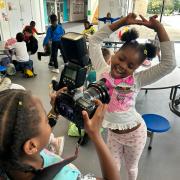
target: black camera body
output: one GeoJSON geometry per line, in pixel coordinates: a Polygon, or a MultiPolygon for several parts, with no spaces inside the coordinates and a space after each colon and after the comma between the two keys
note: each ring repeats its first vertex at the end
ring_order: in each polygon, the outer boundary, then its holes
{"type": "Polygon", "coordinates": [[[69,91],[65,93],[63,93],[59,96],[56,98],[55,109],[61,115],[77,125],[77,127],[82,128],[84,127],[82,112],[83,110],[87,111],[88,114],[90,118],[93,116],[96,109],[97,108],[95,102],[92,100],[96,99],[100,99],[102,102],[103,103],[109,103],[110,99],[110,97],[108,93],[108,91],[105,85],[105,79],[103,79],[95,83],[91,83],[88,87],[84,92],[80,92],[72,93],[72,91],[69,91]]]}
{"type": "Polygon", "coordinates": [[[105,85],[106,80],[104,79],[94,83],[90,84],[87,89],[83,92],[79,91],[78,88],[84,85],[86,78],[87,68],[90,62],[87,48],[85,39],[82,34],[74,33],[68,33],[63,35],[61,39],[63,52],[63,56],[66,57],[66,62],[68,58],[68,63],[66,63],[62,72],[59,83],[53,82],[53,88],[56,90],[66,86],[67,88],[67,92],[62,93],[56,98],[55,105],[55,111],[64,117],[76,124],[77,128],[83,128],[84,126],[82,114],[83,110],[87,111],[90,118],[93,116],[96,109],[97,108],[94,99],[98,99],[102,101],[102,103],[109,103],[110,98],[107,87],[105,85]]]}
{"type": "Polygon", "coordinates": [[[82,111],[85,109],[90,117],[93,115],[96,108],[96,106],[93,102],[87,101],[83,98],[81,97],[75,101],[73,97],[73,96],[68,93],[64,93],[60,96],[58,97],[56,103],[59,106],[56,106],[56,109],[61,115],[77,125],[77,127],[82,129],[84,126],[82,116],[82,111]]]}

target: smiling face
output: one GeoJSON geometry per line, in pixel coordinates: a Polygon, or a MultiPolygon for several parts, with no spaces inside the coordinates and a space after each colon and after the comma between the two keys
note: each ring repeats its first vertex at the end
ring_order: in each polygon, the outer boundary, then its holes
{"type": "Polygon", "coordinates": [[[139,51],[138,53],[137,49],[130,47],[124,47],[126,48],[122,48],[114,54],[111,58],[111,76],[116,79],[120,78],[124,78],[129,76],[132,75],[135,70],[140,66],[142,62],[140,60],[139,55],[139,51]]]}

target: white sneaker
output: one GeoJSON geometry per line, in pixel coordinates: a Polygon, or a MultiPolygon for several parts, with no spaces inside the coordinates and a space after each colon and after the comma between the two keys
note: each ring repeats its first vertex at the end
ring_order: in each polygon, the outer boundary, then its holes
{"type": "Polygon", "coordinates": [[[58,74],[60,73],[59,69],[52,69],[51,71],[58,74]]]}

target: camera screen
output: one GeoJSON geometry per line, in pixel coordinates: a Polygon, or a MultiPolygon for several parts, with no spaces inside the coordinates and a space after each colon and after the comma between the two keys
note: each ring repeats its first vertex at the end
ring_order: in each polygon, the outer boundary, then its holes
{"type": "Polygon", "coordinates": [[[77,80],[76,79],[77,72],[76,71],[72,69],[66,68],[65,71],[65,76],[73,80],[77,80]]]}

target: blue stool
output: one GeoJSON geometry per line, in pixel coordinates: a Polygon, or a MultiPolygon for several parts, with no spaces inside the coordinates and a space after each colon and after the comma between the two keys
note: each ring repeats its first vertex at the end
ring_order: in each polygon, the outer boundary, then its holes
{"type": "Polygon", "coordinates": [[[150,142],[148,148],[150,151],[152,148],[152,144],[153,136],[154,132],[158,133],[162,133],[168,131],[170,128],[171,127],[168,120],[165,118],[159,115],[155,114],[146,114],[142,115],[142,116],[146,124],[148,132],[148,136],[150,137],[150,142]]]}
{"type": "Polygon", "coordinates": [[[0,76],[5,76],[6,74],[7,67],[5,66],[1,66],[0,64],[0,76]]]}
{"type": "Polygon", "coordinates": [[[7,70],[8,69],[4,66],[1,66],[0,64],[0,72],[3,72],[7,70]]]}

